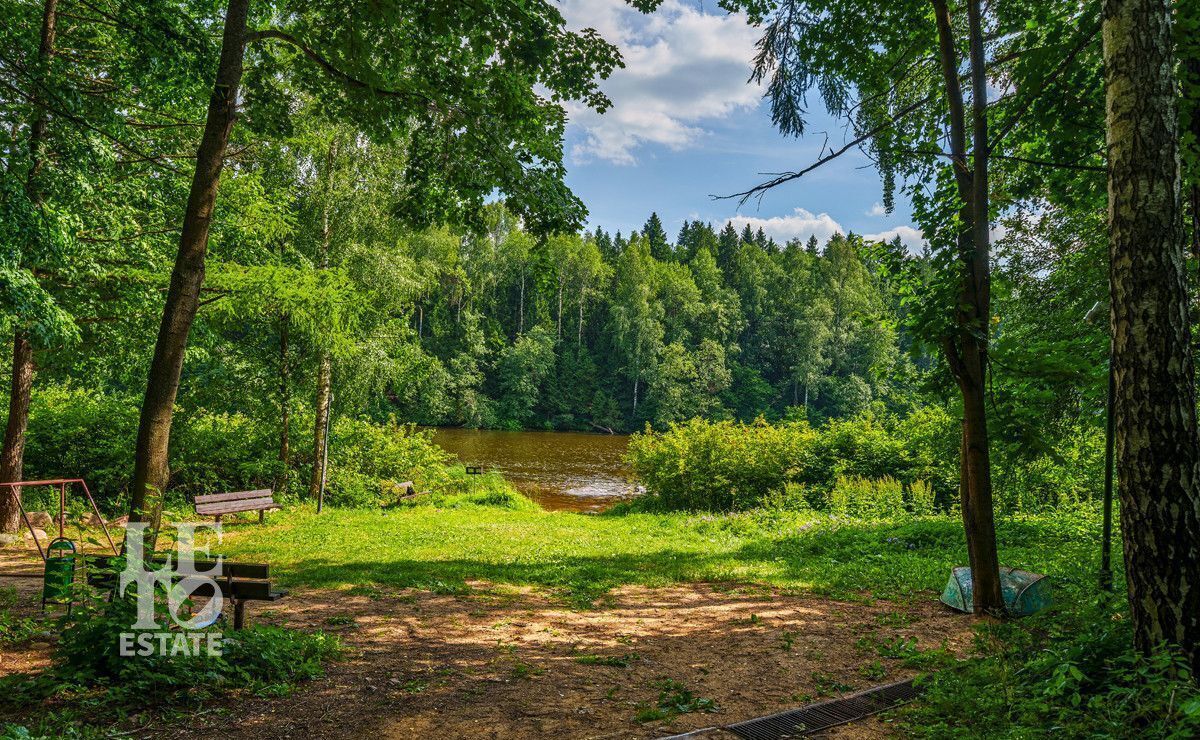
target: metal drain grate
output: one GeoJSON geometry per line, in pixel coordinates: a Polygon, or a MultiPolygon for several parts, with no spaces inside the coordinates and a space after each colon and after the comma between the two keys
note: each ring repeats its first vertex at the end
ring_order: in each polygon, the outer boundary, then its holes
{"type": "Polygon", "coordinates": [[[662,739],[667,740],[688,740],[722,736],[731,733],[745,740],[784,740],[810,735],[890,709],[912,700],[922,692],[910,679],[868,689],[836,699],[827,700],[800,708],[720,727],[711,727],[662,739]]]}
{"type": "Polygon", "coordinates": [[[825,701],[761,718],[736,723],[722,728],[747,740],[782,740],[811,734],[886,710],[911,700],[920,693],[911,679],[869,689],[836,699],[825,701]]]}

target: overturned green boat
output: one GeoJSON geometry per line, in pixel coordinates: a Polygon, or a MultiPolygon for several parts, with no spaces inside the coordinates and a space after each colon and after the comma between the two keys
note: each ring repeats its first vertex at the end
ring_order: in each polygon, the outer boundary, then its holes
{"type": "MultiPolygon", "coordinates": [[[[1038,612],[1051,605],[1051,596],[1049,579],[1043,575],[1001,565],[1000,574],[1003,600],[1010,616],[1027,616],[1038,612]]],[[[973,587],[971,569],[965,565],[953,569],[948,583],[940,599],[944,603],[954,609],[968,613],[973,612],[973,587]]]]}

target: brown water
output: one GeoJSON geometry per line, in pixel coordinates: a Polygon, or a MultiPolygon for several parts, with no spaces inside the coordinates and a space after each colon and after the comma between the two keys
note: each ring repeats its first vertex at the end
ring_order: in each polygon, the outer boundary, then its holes
{"type": "Polygon", "coordinates": [[[434,441],[466,464],[500,472],[521,491],[549,510],[585,511],[601,509],[634,493],[634,486],[628,480],[630,474],[623,461],[628,439],[624,436],[575,432],[511,431],[495,431],[437,427],[434,431],[434,441]]]}

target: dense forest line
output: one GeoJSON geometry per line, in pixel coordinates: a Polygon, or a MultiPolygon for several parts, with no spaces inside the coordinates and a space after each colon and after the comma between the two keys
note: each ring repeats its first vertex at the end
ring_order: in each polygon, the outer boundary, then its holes
{"type": "Polygon", "coordinates": [[[801,414],[814,420],[855,415],[876,406],[895,410],[904,403],[908,359],[900,354],[899,298],[888,268],[905,260],[903,246],[865,243],[860,237],[836,235],[822,246],[814,239],[780,245],[747,227],[739,234],[730,224],[718,232],[710,224],[687,222],[672,243],[655,213],[642,230],[626,236],[603,231],[538,239],[526,233],[498,206],[484,235],[457,239],[447,236],[443,253],[427,256],[411,325],[420,355],[415,363],[421,382],[392,386],[390,396],[405,416],[430,423],[512,428],[635,430],[647,422],[660,426],[694,417],[747,419],[801,414]]]}

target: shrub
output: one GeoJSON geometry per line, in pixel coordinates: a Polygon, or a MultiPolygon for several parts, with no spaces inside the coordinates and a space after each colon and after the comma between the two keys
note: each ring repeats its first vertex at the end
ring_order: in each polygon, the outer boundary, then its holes
{"type": "Polygon", "coordinates": [[[836,514],[867,519],[881,519],[905,515],[904,498],[904,487],[901,482],[889,476],[878,479],[839,476],[829,496],[830,511],[836,514]]]}
{"type": "MultiPolygon", "coordinates": [[[[768,424],[761,419],[752,424],[694,420],[634,435],[629,442],[628,463],[652,495],[623,510],[742,510],[763,506],[797,507],[797,491],[813,508],[828,506],[841,480],[835,509],[845,506],[865,517],[875,504],[893,515],[903,509],[897,498],[904,499],[910,512],[921,515],[952,507],[957,499],[960,423],[945,409],[927,406],[902,419],[867,414],[814,427],[802,420],[768,424]],[[880,491],[874,482],[888,481],[880,491]]],[[[997,443],[993,457],[995,497],[998,510],[1034,512],[1095,499],[1102,465],[1102,436],[1095,429],[1072,430],[1060,448],[1031,456],[997,443]]]]}
{"type": "MultiPolygon", "coordinates": [[[[800,497],[810,506],[825,507],[838,481],[893,481],[884,490],[869,495],[891,497],[879,505],[892,512],[903,509],[903,484],[939,478],[935,455],[920,446],[924,439],[904,436],[894,431],[895,422],[866,416],[857,419],[836,421],[815,429],[803,420],[770,425],[761,420],[751,424],[694,420],[657,432],[648,429],[630,440],[628,457],[630,466],[657,500],[641,504],[667,510],[743,510],[759,506],[786,504],[786,508],[797,508],[800,497]]],[[[856,501],[863,496],[844,491],[850,498],[856,501]]]]}
{"type": "MultiPolygon", "coordinates": [[[[118,508],[125,494],[131,473],[138,420],[139,399],[116,395],[106,395],[69,386],[46,385],[38,383],[32,398],[25,453],[25,478],[32,480],[84,476],[101,505],[111,510],[118,508]]],[[[28,489],[25,493],[33,505],[44,506],[37,498],[41,492],[28,489]]]]}
{"type": "Polygon", "coordinates": [[[446,466],[451,457],[432,442],[432,431],[418,429],[413,425],[398,424],[394,418],[382,425],[354,419],[339,419],[332,430],[327,501],[334,506],[376,507],[395,498],[391,492],[397,482],[412,481],[419,491],[443,487],[447,480],[446,466]]]}
{"type": "MultiPolygon", "coordinates": [[[[297,682],[319,676],[322,662],[340,650],[336,638],[320,633],[306,633],[273,627],[257,627],[226,634],[221,655],[208,655],[204,649],[191,654],[120,655],[120,635],[139,632],[131,627],[137,619],[136,602],[131,593],[128,598],[117,597],[107,602],[97,599],[78,607],[63,629],[56,646],[53,666],[35,677],[15,673],[0,679],[0,702],[19,707],[57,698],[69,698],[90,706],[102,706],[117,712],[140,711],[150,705],[187,706],[223,690],[243,689],[276,694],[297,682]]],[[[166,601],[160,587],[156,596],[166,601]]],[[[164,603],[158,613],[166,613],[164,603]]]]}
{"type": "MultiPolygon", "coordinates": [[[[122,510],[132,470],[140,397],[96,393],[67,386],[39,385],[33,397],[27,441],[26,468],[28,479],[84,476],[101,507],[112,514],[122,510]]],[[[201,409],[184,409],[177,412],[171,442],[171,479],[167,494],[170,506],[178,505],[200,494],[271,487],[284,475],[288,476],[290,490],[299,491],[307,480],[307,466],[284,470],[278,459],[278,430],[275,420],[264,421],[239,413],[214,413],[201,409]]],[[[445,484],[448,455],[432,443],[432,434],[391,420],[383,424],[344,418],[337,420],[332,428],[327,503],[344,506],[377,506],[396,483],[412,480],[423,491],[445,484]]],[[[312,417],[300,412],[292,417],[293,461],[311,463],[312,417]]],[[[56,507],[45,491],[30,490],[25,493],[34,507],[56,507]]],[[[70,500],[77,508],[86,505],[79,496],[70,500]]]]}
{"type": "Polygon", "coordinates": [[[810,469],[807,462],[816,433],[805,423],[770,425],[760,420],[752,424],[728,422],[710,422],[694,419],[658,433],[649,430],[632,437],[629,444],[628,459],[634,471],[665,508],[730,510],[754,508],[773,492],[783,492],[788,482],[802,482],[796,472],[810,469]]]}
{"type": "Polygon", "coordinates": [[[935,514],[936,508],[935,493],[932,486],[926,480],[917,480],[908,487],[909,510],[915,515],[921,516],[935,514]]]}
{"type": "Polygon", "coordinates": [[[977,637],[978,659],[965,664],[960,670],[943,671],[928,678],[923,700],[905,712],[905,729],[915,737],[1024,737],[1187,738],[1200,736],[1200,692],[1181,656],[1162,650],[1145,657],[1133,649],[1131,624],[1118,612],[1087,607],[1077,612],[1043,615],[1024,622],[981,627],[977,637]]]}

